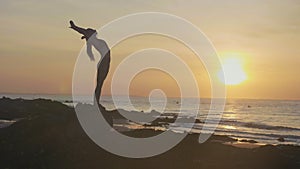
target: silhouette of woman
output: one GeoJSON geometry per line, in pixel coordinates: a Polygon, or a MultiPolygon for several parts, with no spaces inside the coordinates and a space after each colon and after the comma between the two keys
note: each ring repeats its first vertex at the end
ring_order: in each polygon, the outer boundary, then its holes
{"type": "Polygon", "coordinates": [[[101,54],[101,58],[97,66],[98,70],[97,71],[97,84],[95,89],[94,104],[95,105],[97,104],[100,108],[105,109],[100,103],[101,90],[105,79],[106,79],[107,75],[109,71],[110,63],[110,50],[106,42],[104,40],[96,38],[97,33],[96,30],[89,28],[86,29],[76,26],[73,21],[70,21],[70,28],[71,28],[79,33],[83,35],[80,39],[86,39],[87,43],[87,53],[90,59],[93,61],[95,60],[94,56],[92,52],[92,46],[101,54]]]}

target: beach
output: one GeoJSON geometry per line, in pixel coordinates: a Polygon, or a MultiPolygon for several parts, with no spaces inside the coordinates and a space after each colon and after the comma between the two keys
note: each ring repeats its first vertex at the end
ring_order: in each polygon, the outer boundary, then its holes
{"type": "MultiPolygon", "coordinates": [[[[198,134],[195,133],[189,134],[180,143],[170,150],[160,155],[148,158],[136,159],[121,157],[110,153],[97,146],[84,132],[79,123],[73,108],[56,101],[41,99],[30,100],[2,98],[0,101],[0,119],[4,119],[8,121],[17,120],[10,125],[0,129],[1,138],[0,143],[1,158],[0,159],[0,168],[73,168],[148,168],[207,168],[212,169],[217,168],[221,168],[225,169],[230,168],[294,168],[300,168],[300,147],[293,145],[260,145],[251,141],[239,141],[233,138],[226,136],[214,135],[206,142],[202,144],[198,143],[198,134]]],[[[124,132],[123,134],[135,137],[146,137],[159,134],[161,131],[148,128],[142,129],[132,129],[124,132]]]]}
{"type": "MultiPolygon", "coordinates": [[[[223,135],[243,141],[255,141],[262,144],[270,144],[275,145],[279,144],[296,145],[300,146],[300,115],[300,100],[277,100],[255,99],[227,99],[223,113],[217,127],[213,132],[217,135],[223,135]]],[[[187,98],[188,105],[181,104],[184,98],[169,98],[165,100],[161,98],[156,98],[149,102],[148,97],[130,97],[131,103],[126,102],[126,97],[114,97],[113,101],[112,97],[102,96],[101,102],[115,117],[115,124],[124,126],[124,120],[119,120],[121,116],[116,116],[119,113],[112,113],[117,110],[134,115],[148,115],[152,111],[152,119],[158,118],[152,122],[146,124],[160,130],[171,129],[177,132],[182,132],[187,131],[192,127],[192,133],[200,133],[205,123],[206,118],[210,108],[210,98],[200,98],[200,104],[193,99],[187,98]],[[195,120],[195,124],[192,126],[188,123],[183,123],[174,125],[174,121],[181,112],[181,117],[194,118],[192,113],[195,106],[199,106],[199,110],[195,120]]],[[[39,94],[31,95],[17,95],[7,94],[5,95],[0,95],[0,97],[19,98],[30,100],[42,98],[58,101],[71,107],[78,104],[93,104],[93,100],[88,97],[83,96],[77,101],[72,100],[72,96],[68,95],[43,95],[39,94]]],[[[127,127],[134,128],[144,128],[146,125],[137,125],[133,123],[127,123],[127,127]]],[[[206,125],[207,132],[212,129],[211,125],[206,125]]],[[[0,118],[0,125],[8,125],[9,123],[2,123],[0,118]]]]}

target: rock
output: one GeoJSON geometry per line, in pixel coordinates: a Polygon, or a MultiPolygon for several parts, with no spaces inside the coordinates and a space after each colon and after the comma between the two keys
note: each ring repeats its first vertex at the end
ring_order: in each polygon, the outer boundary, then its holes
{"type": "Polygon", "coordinates": [[[242,140],[239,141],[241,142],[254,143],[259,143],[257,141],[253,140],[242,139],[242,140]]]}
{"type": "Polygon", "coordinates": [[[279,137],[277,140],[280,142],[284,142],[286,140],[282,137],[279,137]]]}

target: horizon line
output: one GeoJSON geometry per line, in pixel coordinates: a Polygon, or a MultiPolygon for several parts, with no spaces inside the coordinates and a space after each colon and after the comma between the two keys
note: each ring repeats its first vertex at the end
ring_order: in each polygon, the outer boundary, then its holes
{"type": "MultiPolygon", "coordinates": [[[[6,92],[0,92],[0,95],[47,95],[68,96],[72,96],[72,93],[24,93],[6,92]]],[[[242,97],[226,97],[225,99],[236,99],[253,100],[280,100],[284,101],[285,100],[296,101],[300,101],[300,98],[260,98],[242,97]]],[[[129,95],[131,97],[146,97],[148,96],[136,95],[129,95]]],[[[203,96],[205,97],[201,97],[198,99],[211,99],[211,97],[203,96]]],[[[166,97],[169,98],[182,98],[179,96],[172,96],[170,97],[166,97]]],[[[106,97],[110,97],[113,95],[101,95],[106,97]]],[[[115,95],[119,97],[122,96],[127,96],[127,95],[123,95],[119,94],[121,95],[115,95]]],[[[186,98],[197,98],[195,97],[183,97],[186,98]]],[[[88,94],[82,94],[83,96],[88,94]]],[[[218,99],[222,99],[224,98],[216,98],[218,99]]]]}

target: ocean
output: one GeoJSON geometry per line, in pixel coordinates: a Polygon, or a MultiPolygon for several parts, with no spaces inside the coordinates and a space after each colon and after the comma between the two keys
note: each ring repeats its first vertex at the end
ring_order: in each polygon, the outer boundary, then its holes
{"type": "MultiPolygon", "coordinates": [[[[254,140],[261,144],[285,144],[300,145],[300,100],[272,100],[250,99],[227,99],[222,118],[214,134],[219,135],[224,135],[241,140],[254,140]],[[284,142],[278,140],[279,138],[283,138],[284,142]]],[[[144,97],[131,97],[132,108],[128,104],[122,96],[117,97],[118,107],[115,106],[111,97],[101,97],[101,103],[109,110],[118,108],[130,111],[134,109],[138,111],[142,111],[147,112],[153,109],[160,112],[164,112],[165,116],[174,116],[181,112],[188,116],[189,106],[185,106],[180,110],[181,106],[181,102],[180,98],[168,98],[164,109],[161,108],[165,100],[161,98],[151,99],[151,104],[149,103],[149,99],[144,97]]],[[[68,95],[48,95],[28,94],[24,95],[14,94],[1,94],[0,97],[18,98],[29,99],[44,98],[58,101],[70,106],[78,103],[72,103],[72,96],[68,95]]],[[[205,119],[210,106],[210,99],[202,98],[200,103],[198,119],[203,122],[205,119]]],[[[202,128],[203,123],[197,123],[193,127],[192,132],[198,133],[202,128]]],[[[0,120],[0,127],[5,127],[12,123],[12,121],[0,120]]],[[[176,126],[175,130],[180,131],[184,131],[189,124],[183,124],[180,126],[176,126]]],[[[81,103],[92,103],[91,99],[87,101],[83,95],[81,103]]],[[[194,103],[193,99],[189,99],[191,104],[194,103]]]]}

